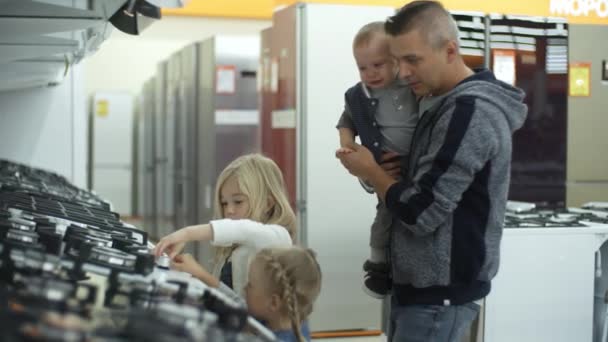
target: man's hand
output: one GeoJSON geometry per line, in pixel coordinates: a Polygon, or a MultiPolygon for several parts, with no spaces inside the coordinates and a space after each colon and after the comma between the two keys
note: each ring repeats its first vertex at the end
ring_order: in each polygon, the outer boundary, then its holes
{"type": "Polygon", "coordinates": [[[362,145],[355,145],[354,150],[344,151],[340,151],[344,149],[336,150],[336,156],[347,170],[353,175],[363,179],[369,179],[370,175],[379,167],[370,151],[362,145]]]}
{"type": "Polygon", "coordinates": [[[395,152],[385,152],[381,158],[381,162],[380,166],[384,169],[387,174],[396,180],[400,179],[401,173],[401,158],[399,154],[395,152]]]}
{"type": "MultiPolygon", "coordinates": [[[[399,171],[399,166],[395,171],[396,163],[398,167],[399,162],[389,161],[382,167],[377,164],[371,152],[363,146],[358,145],[353,152],[345,153],[340,153],[336,152],[336,156],[347,170],[353,175],[370,183],[380,198],[384,201],[386,193],[390,186],[396,182],[396,178],[389,174],[384,168],[390,169],[392,173],[398,175],[399,171]]],[[[388,160],[395,157],[395,155],[388,154],[383,160],[388,160]]]]}

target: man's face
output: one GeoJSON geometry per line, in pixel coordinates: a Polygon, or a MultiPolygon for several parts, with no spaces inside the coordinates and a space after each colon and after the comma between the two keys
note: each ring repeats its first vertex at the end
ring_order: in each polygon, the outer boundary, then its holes
{"type": "Polygon", "coordinates": [[[361,81],[367,86],[372,89],[384,88],[390,85],[394,80],[396,71],[395,66],[395,62],[390,53],[388,46],[388,37],[373,37],[368,43],[358,46],[353,49],[353,53],[359,70],[361,81]]]}
{"type": "Polygon", "coordinates": [[[439,95],[444,91],[442,88],[444,72],[447,68],[448,60],[445,47],[434,49],[427,40],[425,36],[419,33],[419,29],[408,32],[391,38],[390,43],[391,52],[398,62],[399,68],[399,78],[406,81],[410,86],[413,92],[418,96],[435,95],[439,95]]]}

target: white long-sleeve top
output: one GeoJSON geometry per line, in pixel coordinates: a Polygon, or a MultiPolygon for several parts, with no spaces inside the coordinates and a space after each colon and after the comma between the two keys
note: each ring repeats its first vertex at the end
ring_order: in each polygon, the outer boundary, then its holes
{"type": "MultiPolygon", "coordinates": [[[[249,265],[251,259],[260,249],[271,247],[288,247],[292,245],[292,240],[286,228],[282,226],[273,224],[265,224],[246,219],[238,220],[223,219],[210,222],[213,231],[213,241],[210,242],[215,246],[229,247],[235,244],[239,245],[233,252],[231,256],[233,288],[236,293],[244,298],[243,288],[247,282],[249,265]]],[[[218,270],[224,265],[219,265],[218,270]]]]}

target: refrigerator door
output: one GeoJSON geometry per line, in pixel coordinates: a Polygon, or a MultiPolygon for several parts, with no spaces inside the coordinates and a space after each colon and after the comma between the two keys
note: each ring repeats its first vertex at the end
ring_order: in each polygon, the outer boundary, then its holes
{"type": "MultiPolygon", "coordinates": [[[[213,199],[217,178],[222,170],[233,160],[241,155],[259,151],[259,113],[257,109],[256,74],[260,43],[259,36],[217,36],[197,44],[196,60],[198,77],[197,86],[197,152],[197,211],[196,216],[198,222],[209,222],[213,217],[213,199]]],[[[211,263],[212,251],[208,245],[200,244],[196,250],[197,259],[208,267],[211,263]]]]}
{"type": "Polygon", "coordinates": [[[133,150],[133,142],[132,135],[133,131],[134,97],[128,93],[120,92],[97,92],[94,96],[94,111],[92,115],[92,152],[91,159],[93,164],[92,171],[92,189],[110,201],[113,205],[115,211],[123,215],[131,215],[131,183],[132,179],[131,173],[133,150]]]}
{"type": "Polygon", "coordinates": [[[157,142],[162,139],[162,153],[158,155],[157,163],[162,174],[162,178],[157,178],[159,189],[159,198],[157,199],[158,211],[158,224],[163,236],[175,230],[175,146],[175,104],[176,98],[172,87],[175,83],[175,75],[170,74],[175,71],[175,64],[171,65],[168,62],[164,61],[158,65],[157,76],[162,75],[163,81],[159,90],[159,96],[164,99],[158,103],[161,107],[162,114],[158,117],[161,121],[159,125],[157,142]]]}
{"type": "MultiPolygon", "coordinates": [[[[164,219],[165,217],[167,192],[165,184],[168,178],[167,162],[166,123],[166,116],[165,103],[167,99],[166,93],[167,63],[163,62],[158,65],[154,86],[155,91],[154,104],[157,109],[154,114],[155,126],[155,138],[154,145],[155,154],[154,158],[155,170],[155,188],[156,192],[155,201],[156,212],[155,219],[156,232],[160,234],[165,230],[166,223],[164,219]]],[[[162,236],[157,236],[157,238],[162,238],[162,236]]]]}
{"type": "Polygon", "coordinates": [[[172,56],[173,68],[173,76],[168,96],[173,97],[174,104],[175,130],[174,138],[175,146],[175,228],[178,229],[196,223],[195,217],[196,209],[196,178],[195,139],[195,130],[197,103],[196,94],[196,77],[194,73],[196,67],[194,60],[196,49],[195,45],[190,45],[176,53],[172,56]]]}
{"type": "MultiPolygon", "coordinates": [[[[197,45],[190,45],[181,50],[180,57],[182,62],[181,67],[181,82],[179,82],[179,88],[178,95],[182,105],[182,113],[181,128],[185,135],[181,137],[183,145],[181,146],[183,159],[182,170],[182,175],[185,187],[182,190],[185,213],[184,221],[185,225],[191,225],[199,223],[197,219],[198,203],[197,192],[199,173],[197,158],[197,150],[206,146],[197,145],[197,130],[199,119],[200,102],[198,98],[199,90],[197,74],[197,45]]],[[[184,226],[178,226],[179,229],[184,226]]]]}
{"type": "MultiPolygon", "coordinates": [[[[297,67],[298,181],[298,210],[300,229],[305,233],[304,240],[307,246],[315,250],[324,273],[323,288],[311,319],[311,328],[315,331],[363,329],[380,329],[381,302],[368,296],[362,291],[363,277],[362,264],[370,254],[369,247],[370,227],[374,217],[377,198],[362,189],[357,179],[349,174],[334,156],[335,149],[339,146],[338,133],[335,126],[344,106],[344,91],[358,81],[358,71],[352,53],[352,39],[359,28],[372,21],[384,20],[394,12],[394,8],[386,7],[309,4],[298,7],[298,26],[297,67]],[[335,25],[336,17],[350,25],[335,25]]],[[[275,27],[279,32],[283,29],[275,27]]]]}
{"type": "MultiPolygon", "coordinates": [[[[214,37],[197,44],[196,66],[197,84],[198,89],[197,96],[198,104],[197,111],[196,154],[198,171],[197,172],[197,186],[196,193],[198,205],[196,215],[197,221],[201,223],[209,222],[213,215],[213,200],[215,180],[216,144],[216,135],[214,119],[214,114],[216,105],[215,86],[216,54],[216,38],[214,37]]],[[[202,264],[212,271],[212,248],[207,244],[199,244],[196,248],[195,255],[202,264]]]]}
{"type": "Polygon", "coordinates": [[[544,202],[561,208],[565,205],[566,185],[566,176],[568,88],[568,25],[561,19],[516,16],[490,15],[491,40],[490,66],[500,79],[523,89],[526,93],[525,102],[528,106],[528,115],[524,126],[513,135],[513,158],[509,199],[530,202],[544,202]]]}
{"type": "Polygon", "coordinates": [[[296,208],[296,113],[296,64],[298,51],[301,47],[297,41],[297,10],[298,6],[290,6],[273,14],[273,27],[264,37],[265,51],[263,55],[263,73],[262,102],[261,106],[262,114],[262,151],[279,165],[283,173],[290,202],[293,208],[296,208]]]}
{"type": "Polygon", "coordinates": [[[220,172],[233,160],[241,155],[260,151],[259,126],[258,93],[256,87],[256,81],[259,57],[260,41],[259,35],[252,36],[215,36],[215,49],[216,63],[214,73],[215,85],[214,89],[215,99],[214,123],[216,135],[216,152],[215,173],[212,179],[216,179],[220,172]]]}
{"type": "Polygon", "coordinates": [[[143,123],[143,172],[144,176],[143,187],[143,197],[141,201],[143,208],[143,220],[144,228],[151,236],[152,240],[158,239],[158,234],[156,222],[156,206],[155,155],[155,133],[154,124],[155,110],[154,106],[155,90],[154,86],[155,78],[153,78],[144,83],[143,93],[143,97],[141,114],[143,123]]]}

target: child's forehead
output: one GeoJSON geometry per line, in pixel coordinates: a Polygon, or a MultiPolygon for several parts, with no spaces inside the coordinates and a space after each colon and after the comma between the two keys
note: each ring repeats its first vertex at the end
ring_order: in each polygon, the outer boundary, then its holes
{"type": "Polygon", "coordinates": [[[365,39],[354,43],[354,47],[356,48],[372,46],[379,46],[388,45],[390,41],[390,36],[387,35],[383,33],[376,32],[371,34],[365,39]]]}
{"type": "Polygon", "coordinates": [[[229,177],[222,185],[220,189],[220,195],[229,195],[242,194],[242,192],[239,185],[238,179],[235,177],[229,177]]]}
{"type": "Polygon", "coordinates": [[[371,41],[366,44],[362,44],[354,48],[354,55],[365,55],[386,56],[390,56],[390,45],[388,41],[383,42],[379,43],[377,42],[375,43],[371,41]]]}
{"type": "Polygon", "coordinates": [[[231,189],[226,189],[225,191],[223,188],[220,194],[220,197],[224,198],[227,197],[241,197],[239,196],[247,197],[247,195],[237,189],[229,190],[231,189]]]}

